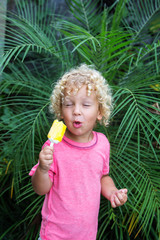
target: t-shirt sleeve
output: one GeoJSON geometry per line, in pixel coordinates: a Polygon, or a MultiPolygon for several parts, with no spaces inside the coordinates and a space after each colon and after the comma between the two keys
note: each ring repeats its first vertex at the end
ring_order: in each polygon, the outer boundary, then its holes
{"type": "MultiPolygon", "coordinates": [[[[50,178],[53,183],[53,177],[55,173],[56,175],[56,165],[55,161],[52,162],[54,163],[52,163],[48,172],[50,178]]],[[[34,166],[33,167],[29,173],[29,176],[33,176],[39,164],[39,162],[34,166]]],[[[45,147],[50,145],[50,141],[48,140],[47,140],[42,147],[42,149],[45,147]]],[[[52,158],[54,159],[54,157],[52,158]]]]}
{"type": "Polygon", "coordinates": [[[102,171],[103,175],[105,175],[109,174],[109,167],[110,153],[110,144],[107,138],[106,137],[106,141],[104,142],[106,142],[105,147],[105,156],[103,164],[103,173],[102,171]]]}

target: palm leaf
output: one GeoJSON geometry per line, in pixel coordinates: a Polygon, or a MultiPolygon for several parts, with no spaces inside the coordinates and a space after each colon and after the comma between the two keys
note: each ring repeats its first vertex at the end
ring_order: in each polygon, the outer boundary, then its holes
{"type": "Polygon", "coordinates": [[[116,184],[120,187],[127,185],[131,192],[129,192],[129,203],[133,206],[132,201],[135,202],[133,210],[130,214],[130,220],[134,216],[136,216],[132,222],[128,225],[130,229],[129,231],[130,235],[135,227],[135,225],[139,225],[139,230],[141,227],[145,234],[146,232],[148,235],[153,222],[155,213],[159,215],[159,193],[158,187],[160,179],[158,173],[159,165],[156,166],[154,163],[155,162],[151,151],[148,151],[147,146],[141,149],[141,163],[137,160],[136,153],[136,145],[134,141],[131,145],[131,140],[130,144],[127,149],[122,156],[118,157],[116,153],[117,149],[116,150],[116,146],[115,142],[112,147],[112,154],[111,165],[113,177],[116,181],[116,184]],[[132,229],[133,224],[135,224],[132,229]]]}
{"type": "Polygon", "coordinates": [[[76,0],[72,1],[70,0],[65,1],[67,2],[71,14],[73,14],[74,18],[78,20],[78,25],[82,26],[84,28],[91,34],[94,32],[92,31],[97,31],[95,27],[96,24],[98,27],[98,23],[100,19],[100,10],[101,4],[98,5],[96,0],[93,1],[89,0],[76,0]]]}
{"type": "Polygon", "coordinates": [[[134,29],[135,33],[134,37],[140,40],[142,45],[143,41],[141,40],[144,40],[146,42],[148,42],[148,37],[150,37],[149,34],[148,34],[151,29],[152,23],[153,21],[154,23],[155,19],[159,18],[160,6],[160,1],[158,0],[153,1],[151,0],[147,0],[145,1],[142,0],[138,1],[128,1],[127,5],[128,13],[129,18],[124,19],[125,25],[130,27],[131,32],[133,28],[133,31],[134,29]],[[131,27],[132,25],[132,29],[131,29],[131,27]]]}
{"type": "MultiPolygon", "coordinates": [[[[50,11],[47,15],[48,8],[40,8],[37,12],[36,8],[34,13],[30,10],[32,6],[29,6],[29,3],[22,7],[19,2],[19,7],[18,11],[19,15],[15,15],[11,14],[7,17],[6,16],[6,21],[8,21],[8,24],[6,28],[6,42],[4,50],[4,56],[1,62],[2,71],[6,67],[11,60],[16,60],[19,56],[23,62],[29,52],[34,52],[39,54],[43,54],[51,58],[53,56],[60,60],[62,63],[63,56],[61,51],[63,47],[56,39],[56,34],[54,29],[50,28],[50,24],[54,21],[54,16],[50,11]],[[38,14],[37,17],[33,14],[36,12],[38,14]],[[44,22],[49,25],[45,26],[44,22]],[[42,21],[43,18],[43,23],[42,21]]],[[[65,47],[64,49],[65,53],[66,51],[65,47]]]]}

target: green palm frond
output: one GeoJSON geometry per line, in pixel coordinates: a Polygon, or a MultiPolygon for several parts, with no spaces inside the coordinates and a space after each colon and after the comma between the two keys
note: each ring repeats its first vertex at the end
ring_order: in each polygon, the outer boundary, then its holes
{"type": "MultiPolygon", "coordinates": [[[[152,146],[152,142],[155,141],[160,145],[159,138],[156,134],[160,131],[160,127],[159,122],[160,118],[159,114],[160,110],[153,105],[155,102],[160,104],[159,97],[159,93],[156,92],[149,87],[144,90],[147,91],[143,93],[141,89],[136,89],[133,91],[129,89],[122,89],[116,93],[115,98],[115,105],[117,101],[116,98],[119,99],[121,96],[123,99],[115,108],[113,112],[113,117],[116,117],[117,114],[121,114],[123,112],[122,118],[119,118],[120,122],[120,125],[117,132],[117,138],[121,137],[120,138],[119,143],[116,150],[122,154],[133,135],[136,133],[138,143],[142,142],[141,141],[141,137],[145,137],[147,143],[153,149],[153,153],[157,159],[157,157],[152,146]],[[149,92],[152,96],[148,96],[149,92]],[[153,113],[157,111],[157,114],[153,113]]],[[[139,153],[138,150],[137,148],[137,153],[139,153]]]]}
{"type": "Polygon", "coordinates": [[[49,130],[50,123],[48,122],[47,115],[52,82],[47,77],[41,76],[35,77],[30,71],[27,67],[22,66],[21,71],[16,66],[12,65],[9,68],[12,74],[4,73],[3,76],[3,80],[1,85],[1,89],[2,93],[5,89],[9,89],[9,98],[4,99],[1,104],[2,110],[7,106],[10,110],[8,122],[6,126],[6,121],[5,114],[2,120],[4,124],[1,130],[1,138],[7,140],[6,145],[3,153],[5,157],[10,156],[14,163],[16,167],[19,174],[15,174],[16,178],[21,178],[21,164],[26,166],[28,170],[28,164],[32,166],[36,155],[35,150],[35,143],[43,143],[46,132],[46,126],[49,130]],[[10,146],[9,151],[6,152],[7,143],[10,146]],[[44,85],[47,80],[48,84],[44,89],[44,85]]]}
{"type": "MultiPolygon", "coordinates": [[[[140,40],[142,45],[143,41],[142,40],[146,41],[144,42],[149,42],[151,39],[148,33],[152,31],[152,26],[153,22],[157,19],[159,19],[158,22],[160,21],[159,15],[160,13],[160,1],[158,0],[153,1],[149,0],[144,1],[142,0],[138,1],[128,1],[127,4],[127,9],[129,13],[128,15],[129,17],[125,19],[124,20],[125,24],[130,28],[130,30],[135,32],[134,37],[140,40]],[[141,41],[140,39],[141,37],[141,41]]],[[[157,33],[158,31],[159,27],[157,25],[157,33]]]]}
{"type": "MultiPolygon", "coordinates": [[[[105,32],[105,36],[103,32],[97,35],[92,34],[82,27],[70,22],[66,21],[61,21],[61,24],[59,26],[60,31],[65,35],[64,42],[71,42],[73,46],[72,52],[78,51],[81,57],[81,61],[87,61],[91,64],[93,64],[99,68],[102,72],[106,72],[114,70],[119,67],[130,58],[133,56],[129,52],[131,48],[132,39],[128,38],[131,36],[129,33],[120,31],[105,32]]],[[[105,25],[104,21],[99,24],[105,25]]],[[[103,26],[102,27],[102,31],[104,31],[103,26]]]]}
{"type": "MultiPolygon", "coordinates": [[[[127,237],[132,239],[142,231],[145,236],[145,239],[150,239],[149,234],[152,227],[153,222],[157,216],[159,216],[159,183],[160,180],[158,172],[159,167],[154,164],[154,159],[152,153],[148,153],[147,148],[143,146],[143,159],[141,164],[137,161],[136,152],[136,144],[130,141],[131,144],[124,153],[123,156],[117,157],[116,151],[116,143],[111,144],[112,148],[111,159],[111,169],[113,178],[116,179],[116,184],[120,189],[123,185],[128,186],[129,191],[128,195],[129,197],[128,202],[124,208],[116,209],[112,209],[107,208],[106,200],[103,199],[101,208],[102,214],[100,214],[100,222],[103,218],[103,222],[99,230],[98,239],[106,239],[102,237],[107,235],[107,229],[109,226],[113,229],[116,225],[119,226],[119,230],[123,229],[122,239],[126,239],[127,237]],[[148,161],[148,155],[150,159],[148,161]],[[135,233],[135,229],[138,228],[135,233]],[[119,211],[119,214],[116,212],[119,211]]],[[[116,238],[114,235],[114,238],[118,239],[120,232],[119,232],[116,238]]],[[[158,225],[156,230],[158,233],[158,225]]]]}
{"type": "Polygon", "coordinates": [[[98,29],[94,27],[97,26],[98,28],[98,23],[100,20],[100,12],[101,4],[98,4],[96,0],[77,0],[71,1],[73,0],[68,0],[66,1],[70,10],[74,17],[74,19],[77,19],[78,23],[77,25],[79,25],[86,29],[90,34],[91,34],[96,31],[97,33],[98,29]]]}
{"type": "Polygon", "coordinates": [[[119,30],[119,27],[123,17],[124,13],[126,9],[125,10],[125,6],[128,1],[126,0],[119,0],[121,1],[117,1],[117,6],[116,4],[115,12],[113,17],[111,30],[113,31],[118,30],[119,30]]]}
{"type": "Polygon", "coordinates": [[[19,58],[23,61],[29,54],[29,56],[34,53],[40,54],[44,56],[49,58],[54,57],[58,59],[63,64],[63,52],[66,52],[66,47],[61,44],[56,38],[56,33],[55,29],[50,26],[55,24],[55,21],[53,11],[51,14],[51,9],[48,13],[48,7],[43,7],[36,9],[36,5],[33,13],[32,7],[29,3],[21,4],[19,1],[18,7],[18,11],[19,15],[11,13],[6,19],[8,23],[6,27],[6,40],[3,59],[1,61],[1,66],[2,70],[7,66],[10,61],[14,61],[19,58]],[[35,12],[38,14],[35,16],[35,12]]]}

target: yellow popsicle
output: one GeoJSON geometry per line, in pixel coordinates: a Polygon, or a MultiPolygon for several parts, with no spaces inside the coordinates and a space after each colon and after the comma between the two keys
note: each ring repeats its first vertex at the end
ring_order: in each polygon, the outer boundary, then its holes
{"type": "Polygon", "coordinates": [[[47,136],[51,143],[51,147],[54,143],[57,143],[61,142],[65,132],[66,128],[66,126],[62,121],[54,120],[54,121],[47,136]]]}

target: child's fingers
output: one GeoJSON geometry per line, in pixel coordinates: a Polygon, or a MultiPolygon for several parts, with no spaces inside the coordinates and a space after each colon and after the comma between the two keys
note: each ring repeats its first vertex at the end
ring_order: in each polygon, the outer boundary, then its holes
{"type": "Polygon", "coordinates": [[[122,205],[120,199],[115,195],[114,194],[111,198],[111,205],[114,209],[115,208],[122,205]]]}
{"type": "Polygon", "coordinates": [[[123,205],[127,200],[127,189],[122,189],[116,192],[116,193],[111,196],[111,204],[113,208],[123,205]]]}
{"type": "Polygon", "coordinates": [[[46,154],[45,156],[45,160],[52,160],[53,159],[53,155],[51,154],[46,154]]]}
{"type": "Polygon", "coordinates": [[[49,146],[48,146],[44,148],[43,148],[39,155],[39,159],[40,161],[43,160],[41,161],[48,160],[53,160],[53,155],[54,149],[49,146]]]}
{"type": "Polygon", "coordinates": [[[54,151],[52,146],[52,148],[49,146],[45,146],[47,147],[44,147],[41,151],[39,155],[39,165],[40,169],[42,169],[44,171],[48,171],[50,167],[53,162],[53,153],[54,151]]]}
{"type": "Polygon", "coordinates": [[[54,152],[54,148],[50,146],[47,146],[43,148],[45,149],[41,150],[45,153],[53,153],[54,152]]]}
{"type": "Polygon", "coordinates": [[[119,192],[127,194],[128,190],[129,189],[123,188],[125,189],[120,189],[119,192]]]}
{"type": "Polygon", "coordinates": [[[115,201],[115,195],[112,195],[111,198],[110,203],[111,201],[111,205],[114,209],[115,208],[117,207],[115,201]]]}
{"type": "Polygon", "coordinates": [[[117,197],[122,205],[123,204],[127,201],[127,195],[124,193],[119,193],[118,192],[117,197]]]}
{"type": "Polygon", "coordinates": [[[123,205],[127,200],[127,191],[121,191],[120,189],[120,191],[116,193],[116,197],[117,197],[120,203],[120,205],[123,205]]]}
{"type": "Polygon", "coordinates": [[[44,153],[45,155],[45,159],[48,160],[52,159],[53,157],[53,151],[50,149],[46,149],[44,153]]]}

